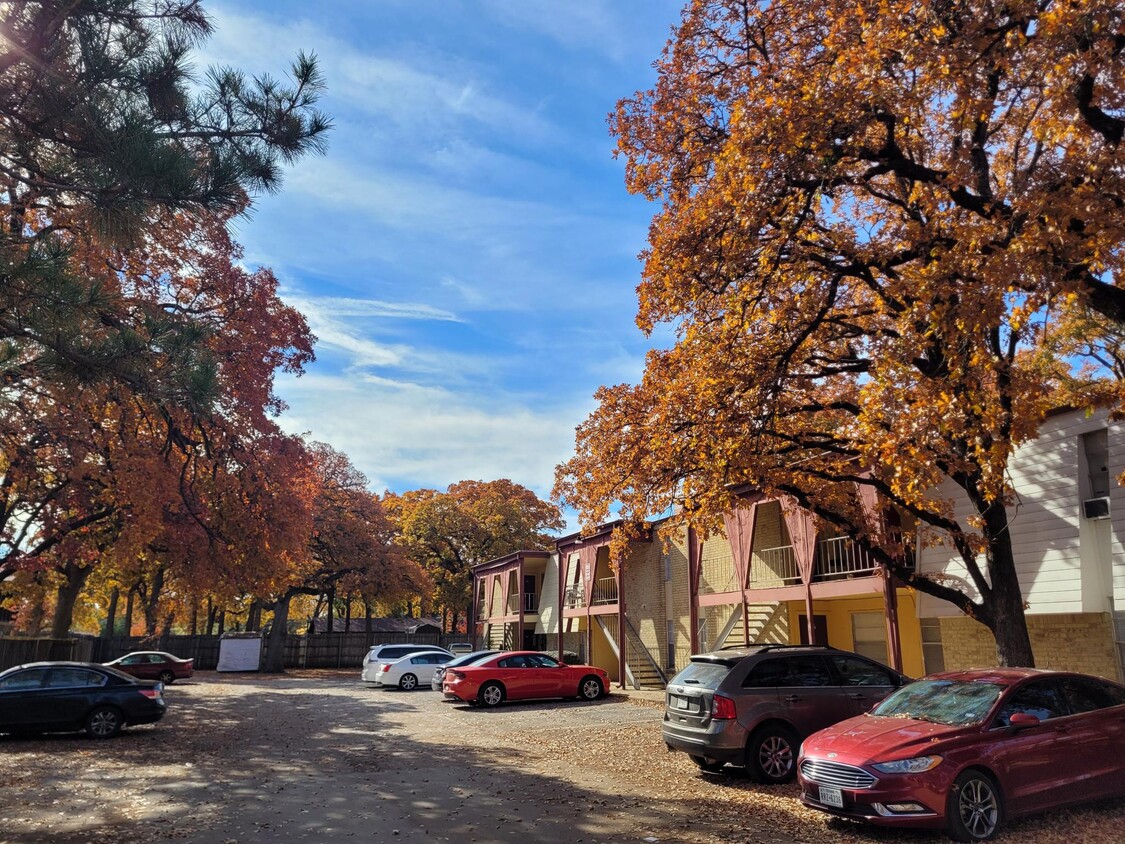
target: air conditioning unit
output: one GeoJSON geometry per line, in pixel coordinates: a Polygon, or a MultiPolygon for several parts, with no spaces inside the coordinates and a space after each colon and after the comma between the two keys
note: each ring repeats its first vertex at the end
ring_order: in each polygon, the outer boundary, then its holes
{"type": "Polygon", "coordinates": [[[1097,520],[1110,518],[1110,501],[1109,497],[1098,497],[1085,500],[1082,503],[1083,517],[1089,520],[1097,520]]]}

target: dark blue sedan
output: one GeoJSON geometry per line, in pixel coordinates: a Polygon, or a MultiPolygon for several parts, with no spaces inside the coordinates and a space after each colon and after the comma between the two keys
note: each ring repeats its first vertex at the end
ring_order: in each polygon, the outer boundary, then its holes
{"type": "Polygon", "coordinates": [[[164,717],[166,708],[162,683],[138,679],[107,666],[77,662],[42,662],[23,665],[0,672],[0,733],[29,734],[85,730],[91,738],[108,738],[119,732],[123,726],[153,723],[164,717]]]}

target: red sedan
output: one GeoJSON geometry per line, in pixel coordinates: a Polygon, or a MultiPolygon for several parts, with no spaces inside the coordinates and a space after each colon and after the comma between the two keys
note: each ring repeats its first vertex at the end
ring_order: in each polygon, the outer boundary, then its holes
{"type": "Polygon", "coordinates": [[[480,704],[487,707],[494,707],[506,700],[521,700],[547,698],[580,698],[586,700],[596,700],[604,695],[609,682],[607,673],[602,669],[587,665],[568,665],[540,652],[530,651],[515,651],[501,653],[476,664],[447,669],[443,682],[443,692],[446,697],[458,699],[473,705],[480,704]]]}
{"type": "Polygon", "coordinates": [[[1077,802],[1125,794],[1125,687],[1111,681],[1078,674],[1020,669],[987,669],[936,674],[899,689],[870,711],[813,734],[803,743],[797,767],[805,805],[839,816],[885,826],[945,829],[957,841],[985,841],[995,836],[1006,818],[1055,808],[1077,802]]]}
{"type": "Polygon", "coordinates": [[[191,678],[194,672],[193,659],[182,659],[164,652],[133,652],[105,664],[138,678],[158,680],[168,685],[179,679],[191,678]]]}

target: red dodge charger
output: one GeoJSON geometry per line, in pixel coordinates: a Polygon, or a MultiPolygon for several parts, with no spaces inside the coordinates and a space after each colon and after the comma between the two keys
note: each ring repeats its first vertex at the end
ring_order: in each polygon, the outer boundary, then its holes
{"type": "Polygon", "coordinates": [[[604,695],[609,682],[607,672],[602,669],[587,665],[568,665],[540,652],[530,651],[509,651],[472,665],[447,669],[443,683],[443,692],[446,697],[458,699],[473,705],[479,704],[489,707],[497,706],[505,700],[520,700],[546,698],[581,698],[587,700],[596,700],[604,695]]]}

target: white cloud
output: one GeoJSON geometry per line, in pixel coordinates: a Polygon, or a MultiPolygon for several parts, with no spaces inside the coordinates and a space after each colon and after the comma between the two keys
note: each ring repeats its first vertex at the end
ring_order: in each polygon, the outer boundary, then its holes
{"type": "Polygon", "coordinates": [[[287,376],[278,381],[279,392],[291,407],[279,422],[290,432],[314,431],[316,437],[349,455],[355,465],[367,474],[373,490],[389,488],[402,493],[404,482],[417,486],[445,487],[459,480],[509,478],[546,497],[549,493],[555,467],[573,451],[575,425],[586,415],[588,407],[532,407],[496,394],[469,391],[458,393],[444,388],[428,387],[369,376],[340,378],[311,374],[298,378],[287,376]]]}
{"type": "MultiPolygon", "coordinates": [[[[455,322],[460,321],[455,314],[429,305],[417,303],[395,303],[365,299],[337,297],[318,297],[315,301],[315,308],[323,315],[350,317],[375,317],[401,319],[451,321],[455,322]]],[[[310,305],[307,301],[301,305],[310,305]]]]}

